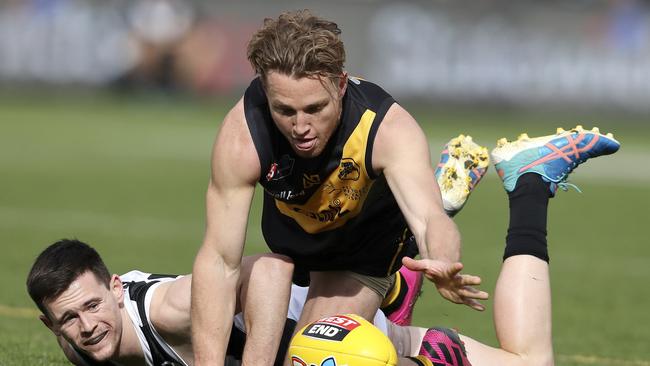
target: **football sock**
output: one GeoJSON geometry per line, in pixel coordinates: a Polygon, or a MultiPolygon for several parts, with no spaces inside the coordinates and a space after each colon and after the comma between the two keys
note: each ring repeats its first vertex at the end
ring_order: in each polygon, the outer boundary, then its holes
{"type": "Polygon", "coordinates": [[[380,308],[385,314],[389,314],[393,311],[397,309],[402,302],[403,302],[408,290],[407,284],[405,280],[399,271],[395,273],[395,281],[393,286],[384,299],[380,307],[380,308]]]}
{"type": "Polygon", "coordinates": [[[545,261],[549,261],[546,236],[548,200],[551,196],[549,184],[543,180],[541,176],[535,173],[528,173],[519,177],[514,190],[508,193],[510,212],[510,219],[503,259],[517,255],[532,255],[545,261]]]}

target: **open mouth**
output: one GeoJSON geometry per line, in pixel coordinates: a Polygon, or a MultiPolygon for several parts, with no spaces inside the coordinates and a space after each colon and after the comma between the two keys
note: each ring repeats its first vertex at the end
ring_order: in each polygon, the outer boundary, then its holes
{"type": "Polygon", "coordinates": [[[295,141],[295,145],[298,150],[301,150],[306,151],[311,149],[315,145],[316,139],[317,138],[311,138],[309,139],[296,139],[295,141]]]}
{"type": "Polygon", "coordinates": [[[87,340],[83,343],[86,346],[92,346],[97,344],[101,342],[106,336],[108,332],[109,331],[104,331],[96,336],[91,338],[87,340]]]}

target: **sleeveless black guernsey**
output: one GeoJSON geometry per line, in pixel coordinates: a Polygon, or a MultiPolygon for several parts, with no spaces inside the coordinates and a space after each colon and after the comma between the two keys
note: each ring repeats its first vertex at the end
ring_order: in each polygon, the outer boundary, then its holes
{"type": "Polygon", "coordinates": [[[260,80],[256,77],[244,93],[245,118],[261,163],[260,184],[265,190],[262,219],[262,231],[268,246],[274,252],[290,256],[294,260],[297,274],[293,281],[299,284],[306,284],[305,273],[309,271],[347,270],[362,274],[379,277],[389,275],[398,269],[407,247],[403,242],[410,237],[405,220],[382,174],[378,176],[372,171],[372,148],[377,131],[387,111],[396,100],[374,83],[349,77],[339,125],[319,157],[306,159],[298,157],[272,120],[266,96],[260,80]]]}

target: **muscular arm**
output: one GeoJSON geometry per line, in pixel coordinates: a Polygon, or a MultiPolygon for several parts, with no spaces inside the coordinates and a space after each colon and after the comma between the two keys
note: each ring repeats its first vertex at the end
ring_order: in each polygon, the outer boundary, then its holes
{"type": "Polygon", "coordinates": [[[150,319],[156,330],[175,351],[185,360],[193,360],[191,345],[191,322],[190,315],[191,293],[191,287],[192,275],[187,275],[173,281],[165,282],[159,285],[154,294],[150,308],[150,319]]]}
{"type": "MultiPolygon", "coordinates": [[[[263,254],[242,258],[239,282],[237,286],[237,306],[235,313],[243,312],[247,338],[243,358],[244,364],[259,365],[271,365],[277,351],[287,312],[293,265],[289,259],[275,254],[263,254]]],[[[157,331],[189,365],[193,363],[191,336],[190,305],[192,275],[187,275],[176,280],[162,283],[156,290],[150,307],[151,319],[157,331]]]]}
{"type": "Polygon", "coordinates": [[[422,260],[404,259],[403,263],[412,270],[422,271],[427,278],[435,283],[439,291],[444,297],[453,302],[466,304],[478,310],[484,310],[483,306],[473,299],[487,299],[487,293],[475,290],[470,286],[480,284],[480,277],[458,274],[463,266],[459,262],[461,245],[459,232],[454,222],[448,217],[443,208],[440,192],[431,165],[428,143],[423,132],[415,120],[400,105],[392,104],[377,132],[373,153],[373,169],[384,174],[394,196],[417,242],[422,260]]]}
{"type": "Polygon", "coordinates": [[[219,365],[223,364],[235,309],[236,288],[239,276],[249,210],[260,168],[259,161],[246,125],[242,100],[241,99],[226,117],[216,139],[212,155],[212,173],[206,196],[207,221],[204,241],[195,259],[193,271],[191,303],[192,335],[195,365],[219,365]]]}
{"type": "Polygon", "coordinates": [[[421,258],[438,259],[456,263],[460,258],[460,235],[455,224],[444,212],[440,192],[434,177],[427,140],[423,132],[414,119],[399,104],[393,104],[386,115],[377,133],[373,153],[373,169],[383,172],[394,196],[417,242],[421,258]]]}

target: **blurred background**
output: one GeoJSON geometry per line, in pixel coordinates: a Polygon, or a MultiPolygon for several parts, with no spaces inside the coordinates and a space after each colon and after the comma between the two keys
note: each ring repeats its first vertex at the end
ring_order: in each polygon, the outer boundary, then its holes
{"type": "Polygon", "coordinates": [[[441,101],[494,103],[525,106],[551,104],[610,107],[645,112],[650,110],[650,36],[648,3],[635,0],[582,1],[415,1],[401,2],[370,0],[356,1],[281,1],[259,2],[255,1],[125,0],[97,1],[65,0],[5,0],[0,7],[0,79],[3,85],[45,85],[56,88],[78,86],[98,88],[113,87],[123,90],[154,89],[202,94],[239,94],[253,75],[245,58],[245,48],[251,32],[260,26],[262,19],[286,9],[311,8],[324,17],[335,19],[341,26],[348,53],[347,67],[350,72],[380,82],[399,97],[441,101]]]}
{"type": "MultiPolygon", "coordinates": [[[[429,137],[434,164],[444,143],[460,133],[471,134],[478,143],[492,148],[499,137],[514,139],[523,131],[533,136],[553,133],[556,127],[599,126],[603,133],[612,131],[623,147],[616,155],[591,160],[570,176],[583,192],[559,192],[550,207],[549,236],[554,303],[554,336],[558,365],[650,366],[650,294],[645,283],[650,277],[650,248],[645,230],[650,222],[650,143],[650,2],[633,0],[509,1],[492,0],[416,1],[360,0],[305,1],[133,0],[0,0],[0,275],[0,365],[65,365],[52,335],[37,320],[38,313],[25,292],[24,281],[32,260],[45,246],[61,238],[76,237],[97,247],[112,271],[122,273],[132,269],[166,273],[188,273],[203,236],[205,190],[209,174],[211,144],[221,121],[254,76],[245,56],[248,39],[266,17],[276,17],[281,11],[307,8],[339,23],[347,50],[346,71],[380,84],[414,115],[429,137]]],[[[499,179],[491,170],[456,220],[463,236],[465,269],[484,278],[483,287],[491,293],[498,273],[508,219],[507,202],[499,179]]],[[[426,285],[414,316],[416,325],[453,327],[486,343],[497,345],[490,314],[475,312],[441,301],[432,286],[426,285]]],[[[251,213],[246,254],[267,251],[259,227],[262,192],[257,192],[251,213]]]]}

